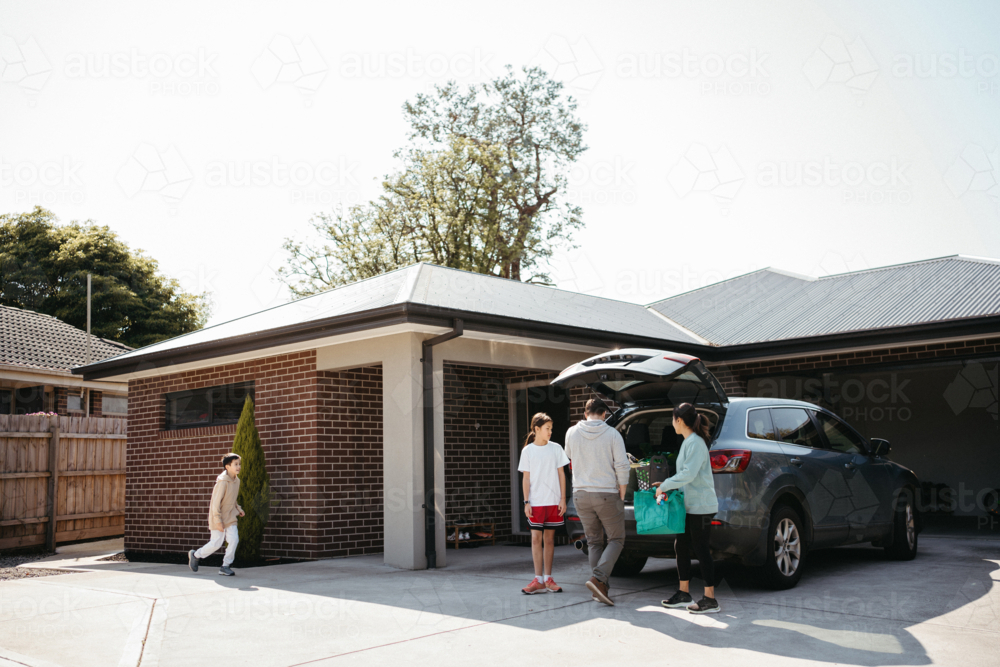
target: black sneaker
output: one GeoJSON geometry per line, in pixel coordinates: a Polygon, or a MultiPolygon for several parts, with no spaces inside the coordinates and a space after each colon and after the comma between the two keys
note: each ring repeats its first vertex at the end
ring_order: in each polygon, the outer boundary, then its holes
{"type": "Polygon", "coordinates": [[[698,614],[717,613],[720,611],[720,607],[716,599],[713,598],[703,597],[698,603],[688,606],[689,613],[698,614]]]}
{"type": "Polygon", "coordinates": [[[199,559],[195,557],[195,551],[191,549],[188,553],[189,559],[189,567],[193,572],[197,572],[199,567],[199,559]]]}
{"type": "Polygon", "coordinates": [[[661,601],[661,603],[664,607],[673,608],[677,608],[684,607],[692,603],[693,599],[688,592],[680,591],[678,590],[670,599],[661,601]]]}
{"type": "Polygon", "coordinates": [[[219,575],[228,576],[234,576],[235,572],[228,566],[222,566],[219,571],[219,575]]]}

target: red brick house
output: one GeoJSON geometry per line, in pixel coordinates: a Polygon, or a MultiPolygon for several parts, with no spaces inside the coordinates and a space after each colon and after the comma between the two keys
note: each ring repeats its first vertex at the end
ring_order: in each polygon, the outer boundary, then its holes
{"type": "MultiPolygon", "coordinates": [[[[894,438],[894,458],[912,467],[909,458],[934,471],[934,443],[908,442],[930,416],[959,406],[959,427],[971,429],[967,438],[956,438],[950,457],[962,461],[965,447],[1000,468],[1000,451],[984,444],[996,419],[996,367],[1000,345],[1000,262],[955,257],[813,280],[767,270],[659,302],[648,307],[421,264],[188,334],[78,369],[86,380],[129,382],[129,418],[126,549],[141,552],[183,552],[205,539],[205,508],[219,459],[231,446],[240,402],[251,393],[274,489],[281,499],[265,535],[264,553],[299,559],[383,552],[386,564],[415,569],[446,564],[445,525],[458,519],[492,521],[499,537],[521,533],[516,458],[529,413],[543,409],[555,418],[557,436],[581,415],[585,391],[562,392],[547,384],[564,367],[607,349],[630,347],[668,349],[701,357],[715,370],[731,394],[794,392],[796,381],[819,394],[804,397],[866,413],[852,420],[867,434],[894,438]],[[895,423],[875,421],[868,407],[885,409],[883,395],[898,403],[895,423]],[[893,373],[906,375],[903,388],[889,386],[893,373]],[[908,407],[909,419],[899,421],[898,408],[908,407]],[[952,380],[937,391],[942,376],[952,380]]],[[[953,483],[979,484],[971,465],[952,466],[953,483]]]]}

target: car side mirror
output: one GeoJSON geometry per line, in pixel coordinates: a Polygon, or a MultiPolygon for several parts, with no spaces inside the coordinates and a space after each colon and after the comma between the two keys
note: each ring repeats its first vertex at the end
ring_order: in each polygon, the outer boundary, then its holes
{"type": "Polygon", "coordinates": [[[890,451],[890,444],[887,440],[878,438],[872,438],[870,442],[872,450],[872,455],[878,457],[883,457],[888,455],[890,451]]]}

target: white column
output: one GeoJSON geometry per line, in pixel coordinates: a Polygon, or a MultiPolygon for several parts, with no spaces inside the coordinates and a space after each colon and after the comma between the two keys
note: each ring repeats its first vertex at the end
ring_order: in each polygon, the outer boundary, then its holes
{"type": "Polygon", "coordinates": [[[391,566],[406,569],[426,569],[426,557],[424,551],[424,528],[422,504],[423,484],[423,433],[422,400],[421,335],[408,333],[381,339],[387,344],[382,353],[383,375],[383,457],[384,491],[384,562],[391,566]]]}

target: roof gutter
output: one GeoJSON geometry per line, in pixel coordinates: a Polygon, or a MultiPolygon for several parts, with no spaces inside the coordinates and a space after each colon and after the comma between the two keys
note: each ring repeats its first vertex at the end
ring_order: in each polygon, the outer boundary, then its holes
{"type": "Polygon", "coordinates": [[[425,552],[428,569],[436,569],[436,486],[435,481],[433,387],[433,347],[437,345],[461,336],[463,332],[463,320],[456,318],[453,323],[453,330],[442,335],[423,341],[422,345],[423,427],[423,448],[424,468],[423,472],[424,490],[424,501],[423,506],[425,522],[425,552]]]}
{"type": "Polygon", "coordinates": [[[880,329],[855,331],[819,336],[715,347],[704,353],[705,359],[714,362],[734,362],[771,357],[792,357],[847,348],[882,347],[938,339],[996,336],[1000,333],[1000,315],[984,316],[880,329]]]}

